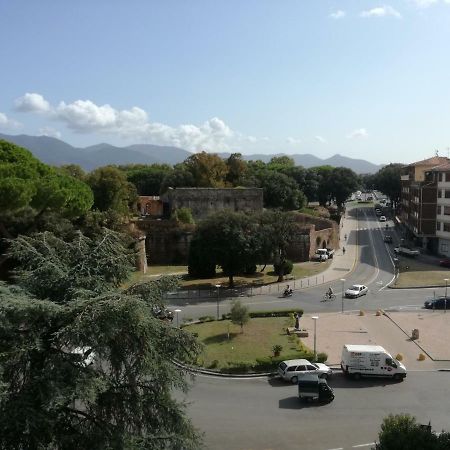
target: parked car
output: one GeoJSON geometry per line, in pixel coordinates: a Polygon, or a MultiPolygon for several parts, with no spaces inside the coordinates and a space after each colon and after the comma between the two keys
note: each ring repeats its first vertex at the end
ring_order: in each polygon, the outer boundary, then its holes
{"type": "Polygon", "coordinates": [[[383,239],[385,243],[392,243],[393,241],[393,239],[391,235],[384,235],[384,238],[383,239]]]}
{"type": "Polygon", "coordinates": [[[345,297],[350,298],[356,298],[367,294],[368,290],[368,287],[364,285],[355,284],[345,291],[345,297]]]}
{"type": "Polygon", "coordinates": [[[315,374],[321,377],[326,378],[332,375],[332,369],[325,364],[321,363],[312,363],[305,359],[297,359],[295,360],[287,360],[280,363],[278,367],[278,373],[283,380],[290,381],[294,384],[298,383],[299,376],[306,374],[315,374]]]}
{"type": "Polygon", "coordinates": [[[377,216],[380,216],[382,214],[381,209],[377,208],[376,210],[375,208],[375,212],[377,216]]]}
{"type": "Polygon", "coordinates": [[[382,222],[386,222],[386,220],[387,220],[385,216],[383,216],[383,215],[379,217],[379,221],[382,222]]]}
{"type": "Polygon", "coordinates": [[[426,300],[424,303],[424,307],[427,309],[450,309],[450,297],[446,297],[444,296],[442,297],[434,298],[426,300]]]}
{"type": "Polygon", "coordinates": [[[440,261],[440,266],[450,268],[450,259],[445,259],[440,261]]]}

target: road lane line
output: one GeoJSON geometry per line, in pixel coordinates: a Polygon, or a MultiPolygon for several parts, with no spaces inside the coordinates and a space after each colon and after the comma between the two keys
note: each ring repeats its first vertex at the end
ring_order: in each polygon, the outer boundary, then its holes
{"type": "Polygon", "coordinates": [[[358,448],[370,446],[377,444],[374,442],[370,443],[357,445],[352,446],[352,448],[358,448]]]}
{"type": "Polygon", "coordinates": [[[340,447],[341,448],[327,449],[330,450],[344,450],[344,448],[340,447]]]}

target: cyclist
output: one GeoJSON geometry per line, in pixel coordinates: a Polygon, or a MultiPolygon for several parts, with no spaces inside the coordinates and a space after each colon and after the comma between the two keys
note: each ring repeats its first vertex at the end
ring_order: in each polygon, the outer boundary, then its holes
{"type": "Polygon", "coordinates": [[[334,294],[332,287],[330,286],[326,294],[329,299],[331,299],[334,294]]]}

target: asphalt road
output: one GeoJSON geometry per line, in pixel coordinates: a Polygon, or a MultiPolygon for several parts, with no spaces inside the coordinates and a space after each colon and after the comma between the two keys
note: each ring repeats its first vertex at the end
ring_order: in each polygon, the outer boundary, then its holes
{"type": "Polygon", "coordinates": [[[330,382],[337,396],[333,402],[325,405],[300,403],[297,397],[296,386],[282,382],[278,379],[249,379],[243,380],[210,378],[198,376],[187,398],[189,415],[197,427],[205,433],[206,448],[213,450],[255,449],[314,450],[369,448],[377,438],[382,419],[391,413],[409,413],[415,416],[420,424],[431,422],[434,430],[449,429],[450,405],[448,401],[450,393],[450,372],[410,372],[404,382],[376,379],[350,380],[339,374],[335,374],[330,382]]]}
{"type": "MultiPolygon", "coordinates": [[[[408,290],[390,289],[385,286],[394,278],[393,253],[393,246],[383,242],[383,233],[395,234],[392,221],[387,221],[388,229],[384,228],[386,224],[379,221],[372,208],[359,208],[347,209],[347,215],[358,218],[358,228],[351,231],[348,236],[348,243],[358,243],[358,261],[353,272],[346,276],[345,287],[354,284],[366,284],[369,288],[369,294],[357,299],[344,299],[344,310],[408,309],[417,309],[423,306],[425,298],[432,297],[435,292],[439,295],[444,293],[443,289],[416,289],[408,290]]],[[[336,301],[323,302],[322,298],[329,284],[295,291],[291,298],[280,298],[280,294],[276,293],[243,298],[243,300],[250,310],[265,310],[287,308],[300,308],[307,312],[312,312],[316,313],[340,311],[342,307],[342,282],[338,281],[331,284],[337,295],[336,301]]],[[[173,309],[180,307],[179,320],[183,321],[183,317],[194,318],[207,315],[216,316],[217,304],[215,300],[202,299],[178,300],[169,307],[173,309]]],[[[229,311],[232,299],[220,299],[220,314],[229,311]]]]}

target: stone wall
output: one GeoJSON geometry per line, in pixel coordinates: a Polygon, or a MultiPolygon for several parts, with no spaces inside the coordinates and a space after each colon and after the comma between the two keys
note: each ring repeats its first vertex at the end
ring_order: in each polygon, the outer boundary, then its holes
{"type": "Polygon", "coordinates": [[[137,228],[146,234],[145,246],[148,264],[183,264],[187,263],[189,250],[189,246],[195,227],[196,226],[183,224],[176,221],[170,220],[161,220],[143,219],[135,222],[137,228]]]}
{"type": "Polygon", "coordinates": [[[169,205],[169,213],[172,214],[176,209],[184,207],[190,209],[195,220],[200,220],[217,211],[226,210],[245,212],[261,211],[263,208],[263,189],[259,188],[225,188],[221,189],[213,188],[169,188],[167,192],[160,197],[164,203],[169,205]]]}

